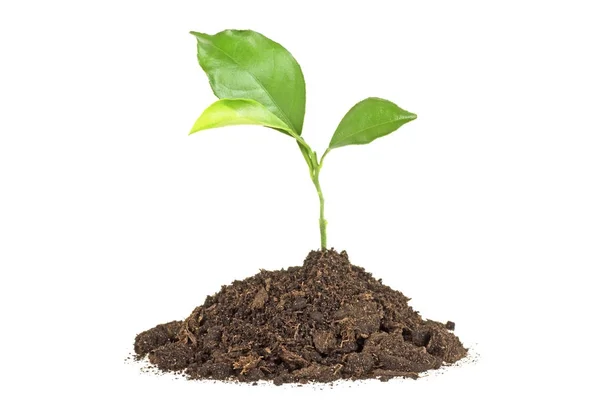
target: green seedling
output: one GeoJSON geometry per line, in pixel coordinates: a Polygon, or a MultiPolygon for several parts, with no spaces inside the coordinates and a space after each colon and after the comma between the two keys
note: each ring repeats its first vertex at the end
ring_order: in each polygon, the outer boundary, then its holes
{"type": "Polygon", "coordinates": [[[249,30],[225,30],[214,35],[192,32],[197,40],[197,53],[199,64],[207,75],[214,94],[220,99],[208,107],[200,116],[191,129],[190,134],[203,130],[231,125],[249,124],[269,127],[294,138],[309,168],[310,176],[318,194],[320,205],[320,215],[319,224],[322,250],[327,248],[326,222],[324,214],[324,199],[319,180],[324,159],[331,150],[348,145],[367,144],[396,130],[405,123],[414,120],[417,116],[384,99],[372,97],[365,99],[354,105],[342,119],[332,137],[328,147],[320,158],[302,136],[306,100],[304,75],[295,58],[281,45],[256,32],[249,30]]]}

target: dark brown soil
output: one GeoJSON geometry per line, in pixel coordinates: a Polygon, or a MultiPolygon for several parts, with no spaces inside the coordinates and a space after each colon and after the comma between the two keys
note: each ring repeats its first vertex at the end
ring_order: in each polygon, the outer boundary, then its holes
{"type": "Polygon", "coordinates": [[[182,371],[191,379],[237,380],[247,382],[270,380],[277,384],[291,382],[328,382],[340,379],[356,379],[377,378],[384,380],[398,376],[417,378],[418,373],[458,361],[468,353],[453,332],[454,322],[441,323],[425,320],[406,303],[410,300],[401,293],[386,286],[359,267],[350,264],[346,252],[312,251],[301,266],[278,271],[262,271],[243,281],[236,281],[210,296],[183,321],[172,321],[138,334],[135,340],[135,352],[140,357],[148,355],[151,363],[164,371],[182,371]]]}

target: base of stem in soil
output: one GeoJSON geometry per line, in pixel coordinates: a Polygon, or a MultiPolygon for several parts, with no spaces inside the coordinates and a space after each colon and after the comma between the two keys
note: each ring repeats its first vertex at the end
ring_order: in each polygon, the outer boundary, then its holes
{"type": "Polygon", "coordinates": [[[295,382],[329,382],[340,379],[358,379],[377,378],[384,380],[397,376],[417,378],[419,373],[453,363],[466,356],[467,351],[453,333],[454,323],[441,323],[424,319],[408,305],[409,298],[378,281],[363,269],[350,263],[346,253],[332,250],[310,252],[302,267],[291,267],[286,270],[260,272],[242,281],[236,281],[209,297],[184,320],[166,323],[139,334],[135,339],[134,349],[139,358],[148,355],[150,363],[165,371],[182,371],[191,379],[237,380],[247,382],[270,380],[277,384],[295,382]]]}

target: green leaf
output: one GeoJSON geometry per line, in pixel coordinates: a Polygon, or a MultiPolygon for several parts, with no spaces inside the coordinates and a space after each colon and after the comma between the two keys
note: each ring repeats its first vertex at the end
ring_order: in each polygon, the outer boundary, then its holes
{"type": "Polygon", "coordinates": [[[301,135],[305,111],[305,82],[300,66],[291,54],[279,44],[254,31],[246,30],[226,30],[213,35],[191,32],[197,39],[198,60],[202,68],[206,73],[214,93],[218,98],[249,99],[257,101],[287,125],[295,134],[301,135]]]}
{"type": "Polygon", "coordinates": [[[196,121],[191,130],[190,134],[203,130],[231,125],[239,125],[243,124],[260,125],[281,130],[286,133],[293,136],[293,132],[285,123],[259,103],[253,100],[247,99],[222,99],[208,106],[196,121]]]}
{"type": "Polygon", "coordinates": [[[414,114],[402,109],[393,103],[384,99],[371,97],[364,100],[353,106],[343,118],[337,128],[333,136],[329,145],[329,149],[350,145],[367,144],[378,138],[386,135],[396,130],[404,124],[417,118],[418,117],[414,114]]]}

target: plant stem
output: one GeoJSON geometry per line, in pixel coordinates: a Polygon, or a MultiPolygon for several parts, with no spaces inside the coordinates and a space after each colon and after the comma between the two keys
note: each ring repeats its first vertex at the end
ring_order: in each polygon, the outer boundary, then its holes
{"type": "Polygon", "coordinates": [[[319,199],[320,205],[320,216],[319,221],[321,244],[321,249],[326,251],[327,245],[327,239],[326,230],[327,222],[324,217],[324,199],[319,180],[320,167],[318,167],[315,172],[313,178],[313,182],[316,188],[319,199]]]}
{"type": "Polygon", "coordinates": [[[321,188],[319,179],[320,171],[322,168],[324,158],[330,150],[328,148],[322,156],[320,162],[317,158],[315,151],[312,152],[314,159],[315,166],[311,174],[311,177],[316,189],[319,198],[320,208],[320,214],[319,223],[321,243],[321,249],[326,251],[327,247],[327,236],[326,232],[327,222],[324,216],[324,197],[321,188]]]}

